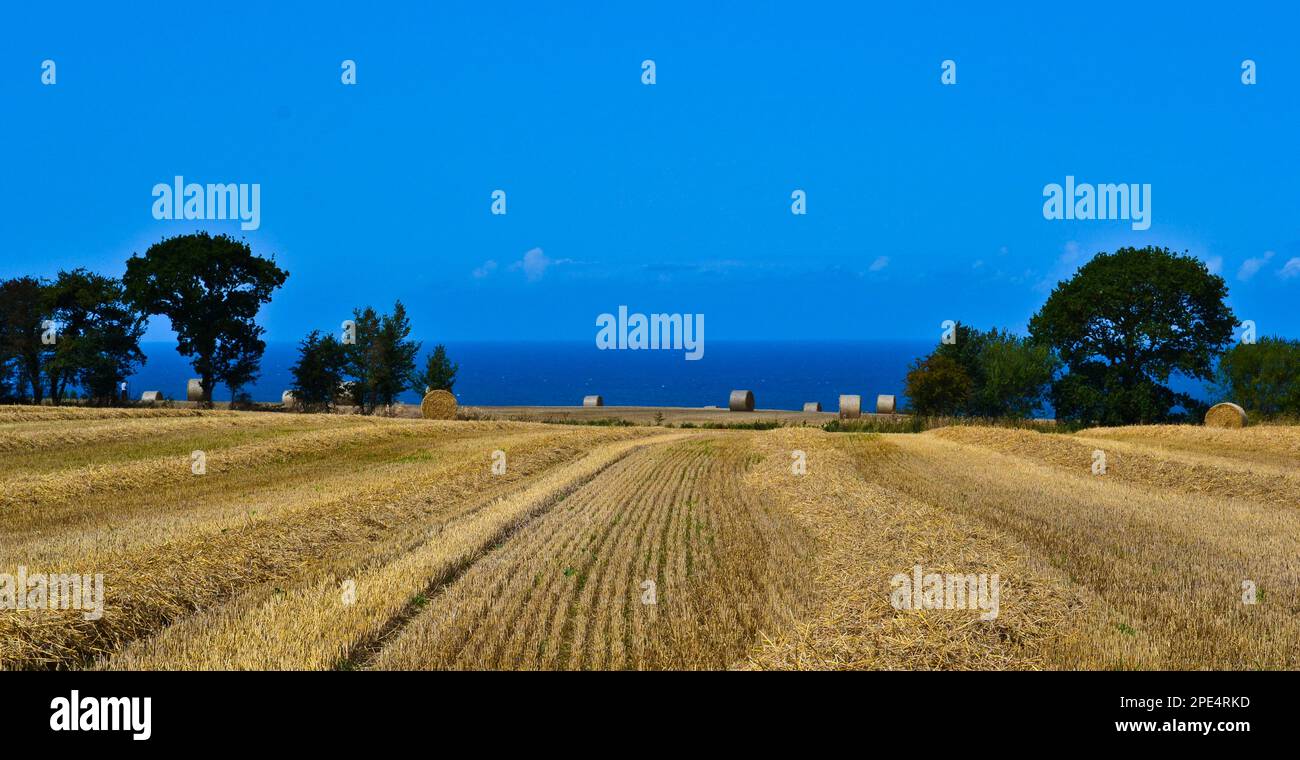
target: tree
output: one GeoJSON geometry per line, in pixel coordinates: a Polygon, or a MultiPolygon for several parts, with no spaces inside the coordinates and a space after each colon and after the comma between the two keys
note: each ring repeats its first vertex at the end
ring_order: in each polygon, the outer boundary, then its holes
{"type": "Polygon", "coordinates": [[[14,389],[11,383],[17,372],[14,357],[6,339],[7,329],[5,322],[5,308],[0,304],[0,402],[13,402],[17,400],[14,389]]]}
{"type": "Polygon", "coordinates": [[[963,410],[972,392],[972,380],[956,359],[936,354],[915,361],[907,375],[905,391],[913,413],[921,415],[952,416],[963,410]]]}
{"type": "Polygon", "coordinates": [[[1174,419],[1173,406],[1196,409],[1199,402],[1164,385],[1175,370],[1192,378],[1211,379],[1214,359],[1227,344],[1238,321],[1224,301],[1228,292],[1222,277],[1211,274],[1198,259],[1159,247],[1125,248],[1112,254],[1100,253],[1076,272],[1069,280],[1059,283],[1029,325],[1032,338],[1051,347],[1069,370],[1053,384],[1052,398],[1058,417],[1087,423],[1112,425],[1155,422],[1174,419]]]}
{"type": "Polygon", "coordinates": [[[346,360],[346,374],[352,378],[349,384],[349,390],[354,404],[365,414],[372,413],[375,407],[375,393],[373,389],[376,381],[382,356],[378,346],[378,336],[381,324],[381,320],[377,312],[370,306],[363,309],[354,309],[352,343],[344,343],[344,353],[346,360]]]}
{"type": "Polygon", "coordinates": [[[966,412],[972,416],[1028,418],[1039,410],[1047,399],[1048,390],[1060,363],[1049,348],[1022,337],[995,329],[985,334],[978,356],[978,375],[966,412]]]}
{"type": "Polygon", "coordinates": [[[417,391],[421,385],[425,391],[440,390],[452,391],[459,366],[448,359],[444,345],[438,344],[427,358],[424,371],[416,379],[417,391]]]}
{"type": "Polygon", "coordinates": [[[91,398],[102,402],[116,400],[119,381],[130,375],[136,366],[147,361],[138,343],[144,332],[145,316],[132,309],[126,301],[124,288],[121,281],[79,269],[61,272],[48,289],[53,318],[58,327],[57,339],[50,359],[46,363],[45,372],[50,394],[57,404],[70,386],[78,386],[91,398]]]}
{"type": "Polygon", "coordinates": [[[0,402],[9,403],[16,401],[16,397],[13,388],[10,384],[15,371],[12,358],[7,356],[0,352],[0,402]]]}
{"type": "Polygon", "coordinates": [[[984,332],[958,322],[954,331],[954,342],[940,344],[932,354],[956,362],[970,380],[970,392],[963,403],[950,414],[985,417],[1029,417],[1043,406],[1051,381],[1059,366],[1059,362],[1049,348],[1033,341],[996,328],[984,332]]]}
{"type": "Polygon", "coordinates": [[[372,307],[354,311],[355,343],[348,347],[349,370],[354,379],[353,393],[358,405],[366,413],[371,413],[379,406],[390,406],[402,392],[417,385],[415,362],[421,343],[409,339],[411,327],[403,304],[399,300],[394,307],[393,314],[378,315],[372,307]]]}
{"type": "Polygon", "coordinates": [[[1223,355],[1218,366],[1218,386],[1225,397],[1262,416],[1300,415],[1300,341],[1288,340],[1278,337],[1263,337],[1254,344],[1239,343],[1223,355]]]}
{"type": "Polygon", "coordinates": [[[299,343],[299,360],[290,368],[294,381],[291,391],[298,402],[306,409],[321,408],[328,410],[336,404],[341,393],[347,362],[343,346],[331,335],[322,336],[319,331],[314,331],[299,343]]]}
{"type": "Polygon", "coordinates": [[[411,327],[404,305],[397,300],[392,314],[382,316],[378,342],[382,359],[381,370],[376,376],[374,388],[377,402],[386,407],[392,405],[401,393],[418,385],[416,373],[416,360],[421,346],[419,342],[410,340],[411,327]]]}
{"type": "Polygon", "coordinates": [[[50,317],[49,291],[47,283],[32,277],[21,277],[0,282],[0,344],[4,353],[16,364],[19,387],[28,386],[33,403],[40,404],[44,396],[43,384],[44,366],[53,349],[52,345],[43,342],[42,338],[47,331],[43,325],[50,317]]]}
{"type": "Polygon", "coordinates": [[[289,275],[271,260],[253,255],[247,243],[224,235],[210,236],[206,231],[165,239],[149,248],[143,257],[135,255],[128,261],[124,281],[129,302],[145,314],[167,316],[178,336],[178,353],[189,358],[203,386],[203,402],[210,403],[216,382],[238,386],[250,381],[265,349],[264,329],[253,322],[261,306],[269,302],[273,291],[281,287],[289,275]]]}
{"type": "Polygon", "coordinates": [[[231,337],[219,345],[215,358],[217,366],[226,368],[221,380],[230,390],[232,404],[240,398],[242,388],[256,381],[260,375],[260,361],[266,344],[259,338],[263,329],[251,323],[242,323],[231,326],[231,337]]]}

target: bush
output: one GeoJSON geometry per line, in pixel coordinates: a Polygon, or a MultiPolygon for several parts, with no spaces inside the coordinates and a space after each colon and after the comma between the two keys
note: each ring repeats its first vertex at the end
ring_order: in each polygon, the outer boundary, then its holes
{"type": "Polygon", "coordinates": [[[1219,391],[1224,397],[1261,416],[1270,417],[1300,415],[1300,342],[1276,337],[1264,337],[1254,344],[1237,344],[1222,356],[1217,373],[1219,391]]]}
{"type": "Polygon", "coordinates": [[[955,328],[955,342],[941,344],[928,356],[915,363],[908,375],[906,393],[914,413],[949,416],[1029,418],[1044,405],[1049,387],[1060,364],[1049,347],[995,328],[986,332],[958,323],[955,328]]]}
{"type": "Polygon", "coordinates": [[[965,409],[972,394],[973,383],[967,372],[956,360],[936,353],[915,362],[906,377],[906,394],[913,414],[951,416],[965,409]]]}

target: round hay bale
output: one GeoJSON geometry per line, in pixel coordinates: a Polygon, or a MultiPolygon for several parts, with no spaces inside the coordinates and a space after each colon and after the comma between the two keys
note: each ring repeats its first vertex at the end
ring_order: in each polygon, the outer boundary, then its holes
{"type": "Polygon", "coordinates": [[[821,412],[822,408],[820,402],[815,401],[811,402],[805,402],[803,405],[803,412],[821,412]]]}
{"type": "Polygon", "coordinates": [[[1241,428],[1247,426],[1248,418],[1244,409],[1235,403],[1225,402],[1212,406],[1207,412],[1204,419],[1204,426],[1222,428],[1241,428]]]}
{"type": "Polygon", "coordinates": [[[282,391],[281,402],[283,406],[291,406],[295,404],[296,400],[292,392],[288,390],[282,391]]]}
{"type": "Polygon", "coordinates": [[[154,391],[144,391],[141,396],[141,402],[148,403],[158,403],[163,400],[161,392],[156,390],[154,391]]]}
{"type": "Polygon", "coordinates": [[[588,395],[584,397],[582,406],[587,407],[599,407],[604,406],[603,396],[599,395],[588,395]]]}
{"type": "Polygon", "coordinates": [[[425,395],[421,404],[421,416],[426,419],[435,419],[448,420],[455,419],[458,407],[458,403],[453,394],[445,390],[434,390],[425,395]]]}
{"type": "Polygon", "coordinates": [[[752,391],[746,390],[733,390],[730,394],[728,406],[730,411],[754,411],[754,395],[752,391]]]}
{"type": "Polygon", "coordinates": [[[188,379],[186,394],[187,401],[193,402],[202,401],[203,397],[203,389],[200,379],[188,379]]]}
{"type": "Polygon", "coordinates": [[[861,399],[860,395],[852,394],[841,394],[839,397],[839,418],[859,418],[861,415],[861,399]]]}
{"type": "Polygon", "coordinates": [[[894,414],[896,402],[894,395],[877,395],[876,414],[894,414]]]}

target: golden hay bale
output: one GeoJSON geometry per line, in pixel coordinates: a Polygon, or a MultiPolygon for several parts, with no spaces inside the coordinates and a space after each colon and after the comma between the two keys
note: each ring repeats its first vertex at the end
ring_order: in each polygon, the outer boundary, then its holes
{"type": "Polygon", "coordinates": [[[877,414],[893,414],[895,411],[895,395],[877,395],[877,414]]]}
{"type": "Polygon", "coordinates": [[[861,399],[860,395],[852,394],[841,394],[839,397],[839,418],[859,418],[861,415],[861,399]]]}
{"type": "Polygon", "coordinates": [[[604,405],[603,396],[599,395],[588,395],[584,397],[582,406],[587,407],[600,407],[604,405]]]}
{"type": "Polygon", "coordinates": [[[1205,415],[1204,422],[1206,427],[1227,428],[1241,428],[1246,426],[1248,421],[1247,415],[1244,409],[1235,403],[1225,402],[1212,406],[1205,415]]]}
{"type": "Polygon", "coordinates": [[[162,395],[160,391],[144,391],[141,396],[141,402],[148,403],[157,403],[163,400],[162,395]]]}
{"type": "Polygon", "coordinates": [[[186,394],[187,401],[195,402],[203,400],[203,389],[200,379],[188,379],[186,394]]]}
{"type": "Polygon", "coordinates": [[[822,408],[820,402],[815,401],[811,402],[805,402],[803,406],[803,412],[821,412],[822,408]]]}
{"type": "Polygon", "coordinates": [[[733,390],[730,394],[728,407],[730,411],[754,411],[754,395],[752,391],[746,390],[733,390]]]}
{"type": "Polygon", "coordinates": [[[445,390],[433,390],[424,396],[421,405],[421,416],[426,419],[439,419],[446,420],[455,419],[458,407],[458,403],[453,394],[445,390]]]}
{"type": "Polygon", "coordinates": [[[292,392],[288,390],[282,391],[281,402],[283,406],[291,406],[295,404],[296,400],[292,392]]]}

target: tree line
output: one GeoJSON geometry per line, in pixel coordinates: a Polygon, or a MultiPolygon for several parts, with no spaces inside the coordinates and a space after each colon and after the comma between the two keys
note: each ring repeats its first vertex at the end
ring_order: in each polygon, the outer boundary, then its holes
{"type": "MultiPolygon", "coordinates": [[[[210,406],[215,385],[226,384],[234,398],[258,379],[266,344],[255,316],[290,276],[270,258],[254,255],[246,241],[201,232],[162,239],[128,261],[121,280],[81,269],[62,271],[52,280],[24,276],[0,281],[0,400],[61,403],[78,397],[99,404],[122,403],[121,384],[147,361],[139,345],[150,316],[166,316],[177,336],[177,351],[189,360],[203,388],[202,403],[210,406]]],[[[333,354],[329,342],[315,333],[303,342],[295,374],[295,394],[309,404],[319,398],[328,408],[341,398],[345,384],[365,413],[390,404],[405,388],[426,385],[450,390],[457,369],[438,345],[421,374],[413,371],[420,344],[409,340],[410,324],[399,301],[392,315],[380,315],[368,307],[355,313],[357,340],[333,354]],[[320,377],[337,379],[333,387],[322,392],[320,377]]]]}
{"type": "Polygon", "coordinates": [[[1262,416],[1300,416],[1300,342],[1273,337],[1231,345],[1235,328],[1242,324],[1226,303],[1227,284],[1194,257],[1153,246],[1098,254],[1068,279],[1058,284],[1029,323],[1029,335],[1024,338],[996,328],[985,332],[961,323],[931,353],[915,361],[907,374],[906,391],[912,411],[918,414],[977,417],[1031,417],[1050,401],[1057,419],[1080,425],[1113,425],[1200,421],[1207,404],[1167,385],[1174,374],[1214,383],[1214,393],[1262,416]]]}
{"type": "Polygon", "coordinates": [[[346,322],[341,338],[314,330],[299,343],[299,358],[290,370],[295,380],[290,391],[299,407],[309,411],[327,411],[339,405],[353,405],[368,414],[393,405],[400,394],[408,389],[423,393],[432,390],[452,390],[458,368],[447,356],[445,347],[439,343],[428,357],[422,371],[417,371],[416,361],[421,344],[410,339],[411,326],[402,302],[397,301],[391,314],[379,314],[371,307],[354,310],[353,319],[346,322]]]}

